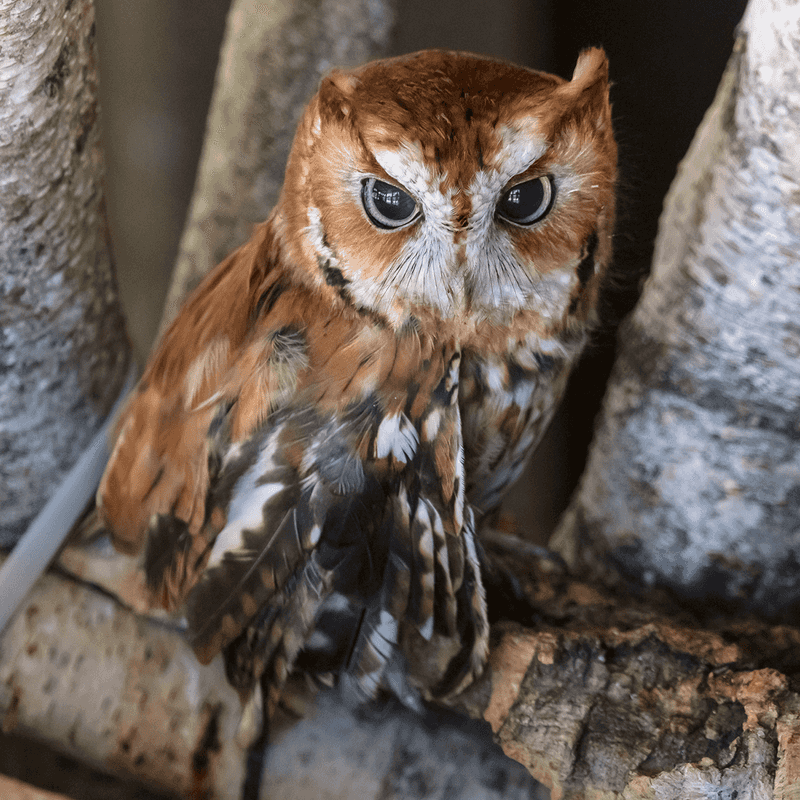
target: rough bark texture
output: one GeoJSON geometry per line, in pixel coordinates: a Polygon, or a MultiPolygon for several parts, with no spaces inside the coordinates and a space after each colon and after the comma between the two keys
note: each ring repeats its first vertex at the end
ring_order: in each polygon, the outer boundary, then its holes
{"type": "MultiPolygon", "coordinates": [[[[178,629],[137,615],[95,590],[55,574],[43,576],[0,640],[0,713],[4,729],[35,737],[105,771],[136,778],[157,788],[190,797],[240,798],[246,760],[245,745],[255,732],[252,721],[243,717],[239,697],[227,682],[220,658],[207,667],[200,666],[178,629]]],[[[261,798],[383,800],[440,797],[468,800],[542,800],[541,790],[521,766],[505,758],[487,728],[433,715],[427,720],[395,707],[355,712],[327,693],[314,704],[300,686],[286,701],[304,717],[298,722],[290,714],[279,724],[268,754],[261,798]]]]}
{"type": "Polygon", "coordinates": [[[129,350],[117,296],[107,232],[103,194],[93,7],[89,0],[0,0],[0,508],[0,546],[12,546],[68,469],[75,463],[108,412],[125,378],[129,350]]]}
{"type": "MultiPolygon", "coordinates": [[[[647,601],[573,580],[553,557],[511,538],[495,534],[487,543],[498,562],[525,575],[522,588],[530,603],[529,629],[505,622],[494,625],[490,666],[480,681],[459,699],[457,712],[489,722],[506,754],[519,761],[558,798],[620,800],[685,800],[689,798],[795,798],[800,781],[800,630],[733,615],[702,621],[657,595],[647,601]]],[[[244,744],[254,733],[217,660],[208,667],[199,666],[178,630],[134,614],[112,599],[54,573],[41,580],[0,641],[0,713],[5,727],[39,737],[92,763],[189,796],[237,798],[243,776],[244,744]]],[[[329,692],[314,699],[296,685],[286,696],[286,713],[268,750],[261,797],[397,800],[415,798],[541,798],[540,790],[508,760],[500,758],[480,726],[434,710],[424,719],[391,705],[354,713],[329,692]]]]}
{"type": "Polygon", "coordinates": [[[525,554],[523,545],[498,557],[520,572],[525,565],[535,624],[530,629],[506,624],[495,626],[487,688],[480,685],[461,700],[470,714],[484,713],[506,753],[527,766],[532,775],[551,789],[553,798],[683,800],[690,798],[795,798],[800,765],[797,741],[800,698],[796,693],[800,631],[792,627],[771,627],[756,618],[733,615],[702,621],[656,593],[646,602],[618,591],[613,593],[571,578],[551,560],[525,554]]]}
{"type": "Polygon", "coordinates": [[[183,301],[209,270],[250,237],[253,225],[264,220],[274,205],[283,182],[285,164],[299,116],[322,76],[334,66],[353,66],[380,56],[386,51],[394,15],[391,0],[234,0],[229,16],[215,84],[197,180],[162,320],[162,331],[173,318],[183,301]]]}
{"type": "Polygon", "coordinates": [[[220,664],[201,669],[187,644],[176,632],[132,614],[115,601],[93,589],[54,575],[43,576],[6,630],[0,643],[3,728],[36,735],[63,751],[102,768],[117,772],[132,772],[162,788],[184,793],[207,786],[215,788],[231,780],[238,785],[242,765],[241,750],[234,745],[240,715],[238,697],[226,681],[220,664]]]}
{"type": "Polygon", "coordinates": [[[720,601],[772,615],[796,613],[800,603],[800,275],[800,4],[781,0],[752,0],[742,23],[735,50],[714,103],[697,134],[665,203],[652,275],[639,304],[620,336],[621,346],[584,479],[553,543],[571,565],[598,572],[609,566],[639,586],[665,585],[683,596],[709,602],[720,601]]]}

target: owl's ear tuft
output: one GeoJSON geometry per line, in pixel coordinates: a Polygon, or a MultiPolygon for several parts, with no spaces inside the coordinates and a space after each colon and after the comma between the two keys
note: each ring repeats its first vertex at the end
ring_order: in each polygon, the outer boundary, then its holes
{"type": "Polygon", "coordinates": [[[594,47],[584,50],[580,54],[574,70],[572,80],[559,87],[559,93],[569,101],[574,112],[583,115],[594,112],[598,121],[610,122],[608,61],[603,49],[594,47]]]}
{"type": "Polygon", "coordinates": [[[352,116],[354,95],[359,82],[355,76],[335,69],[323,79],[318,92],[320,112],[341,122],[352,116]]]}
{"type": "Polygon", "coordinates": [[[608,61],[604,51],[600,48],[592,47],[582,51],[578,58],[570,85],[578,91],[582,91],[596,84],[608,85],[608,61]]]}

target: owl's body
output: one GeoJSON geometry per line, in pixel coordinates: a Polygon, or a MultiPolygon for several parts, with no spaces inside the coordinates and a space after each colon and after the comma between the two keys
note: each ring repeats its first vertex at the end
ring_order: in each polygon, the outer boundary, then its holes
{"type": "Polygon", "coordinates": [[[273,702],[300,652],[315,653],[320,669],[334,668],[365,697],[383,687],[438,697],[458,691],[484,667],[488,632],[477,529],[519,473],[548,421],[583,342],[611,247],[616,159],[608,101],[607,65],[601,50],[584,52],[570,81],[466,54],[429,51],[326,77],[300,123],[278,205],[267,221],[196,290],[162,340],[123,419],[116,448],[97,496],[101,516],[121,550],[142,553],[153,602],[172,609],[186,603],[190,641],[203,662],[225,650],[231,678],[245,695],[263,673],[273,702]]]}

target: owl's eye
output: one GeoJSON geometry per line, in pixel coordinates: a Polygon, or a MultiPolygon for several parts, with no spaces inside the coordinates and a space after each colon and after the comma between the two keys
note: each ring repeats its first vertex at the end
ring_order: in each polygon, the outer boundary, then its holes
{"type": "Polygon", "coordinates": [[[373,177],[363,181],[361,195],[364,208],[369,220],[377,227],[384,229],[394,229],[402,227],[413,221],[418,215],[418,207],[416,201],[406,192],[397,187],[373,177]]]}
{"type": "Polygon", "coordinates": [[[504,220],[519,225],[530,225],[544,218],[551,209],[555,194],[552,177],[547,175],[517,184],[505,192],[500,199],[496,207],[497,213],[504,220]]]}

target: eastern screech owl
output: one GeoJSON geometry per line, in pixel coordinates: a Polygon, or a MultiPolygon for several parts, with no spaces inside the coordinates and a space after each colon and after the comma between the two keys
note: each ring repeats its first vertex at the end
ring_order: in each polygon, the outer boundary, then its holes
{"type": "Polygon", "coordinates": [[[120,424],[118,441],[98,493],[99,516],[121,551],[141,554],[154,605],[186,608],[190,641],[203,663],[224,650],[230,678],[245,696],[263,676],[271,709],[301,652],[312,669],[336,671],[360,696],[371,697],[381,688],[436,698],[456,693],[480,673],[486,659],[488,630],[478,529],[518,474],[547,424],[586,336],[611,251],[616,163],[604,52],[592,48],[581,54],[571,81],[473,55],[432,50],[330,74],[309,104],[295,137],[278,206],[248,241],[210,274],[185,305],[154,354],[120,424]]]}

